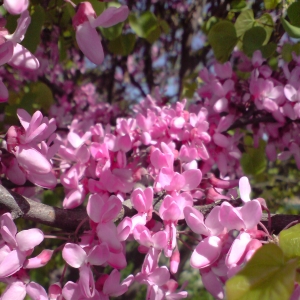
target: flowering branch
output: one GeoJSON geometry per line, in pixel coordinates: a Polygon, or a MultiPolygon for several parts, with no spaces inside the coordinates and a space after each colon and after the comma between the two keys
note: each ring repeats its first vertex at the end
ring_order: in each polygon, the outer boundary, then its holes
{"type": "MultiPolygon", "coordinates": [[[[37,202],[7,189],[0,185],[0,210],[2,213],[6,212],[10,212],[13,219],[22,218],[26,220],[30,220],[35,222],[68,231],[75,231],[79,223],[88,217],[85,208],[80,208],[69,210],[51,206],[37,202]]],[[[296,221],[300,221],[300,216],[296,215],[291,215],[271,214],[272,226],[270,230],[271,233],[277,233],[284,229],[289,223],[296,221]]],[[[126,216],[131,218],[136,212],[135,210],[131,205],[129,200],[123,202],[122,210],[118,215],[115,221],[117,222],[123,220],[126,216]]],[[[220,206],[225,200],[219,200],[212,204],[200,206],[195,206],[195,208],[201,212],[205,216],[216,206],[220,206]]],[[[264,213],[261,220],[265,226],[268,222],[268,215],[264,213]]],[[[239,206],[241,203],[241,199],[229,201],[234,206],[239,206]]],[[[155,209],[158,211],[162,200],[155,205],[155,209]]],[[[89,224],[87,223],[83,225],[83,229],[89,229],[89,224]]]]}

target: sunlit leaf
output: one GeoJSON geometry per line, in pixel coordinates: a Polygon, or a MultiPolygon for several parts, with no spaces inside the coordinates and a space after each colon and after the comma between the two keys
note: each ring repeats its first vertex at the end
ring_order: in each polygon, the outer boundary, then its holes
{"type": "Polygon", "coordinates": [[[282,1],[280,0],[264,0],[264,4],[266,9],[269,10],[275,9],[280,2],[282,1]]]}
{"type": "Polygon", "coordinates": [[[140,37],[143,38],[147,39],[150,43],[153,43],[158,38],[160,34],[160,30],[159,23],[156,17],[152,12],[148,11],[147,11],[138,16],[131,14],[129,17],[129,23],[134,32],[140,37]]]}
{"type": "Polygon", "coordinates": [[[279,245],[283,252],[285,256],[289,258],[298,257],[300,258],[300,224],[291,227],[285,230],[282,230],[279,235],[279,245]]]}
{"type": "Polygon", "coordinates": [[[281,21],[284,29],[288,34],[290,37],[295,38],[300,38],[300,27],[298,27],[291,25],[288,21],[283,18],[280,18],[281,21]]]}
{"type": "Polygon", "coordinates": [[[293,292],[294,286],[295,274],[297,266],[294,259],[287,261],[286,260],[282,251],[276,244],[268,244],[258,249],[252,258],[240,272],[226,282],[226,294],[228,300],[260,300],[264,299],[281,300],[288,300],[293,292]]]}
{"type": "Polygon", "coordinates": [[[255,20],[255,26],[260,26],[265,29],[266,33],[266,37],[264,41],[263,45],[266,45],[268,42],[269,41],[274,29],[274,24],[273,19],[271,15],[266,13],[267,14],[263,14],[260,18],[255,20]]]}
{"type": "Polygon", "coordinates": [[[250,29],[254,26],[255,19],[254,18],[253,11],[249,9],[250,10],[246,10],[240,13],[240,15],[238,16],[234,26],[235,26],[236,32],[238,38],[242,38],[245,32],[250,29]]]}

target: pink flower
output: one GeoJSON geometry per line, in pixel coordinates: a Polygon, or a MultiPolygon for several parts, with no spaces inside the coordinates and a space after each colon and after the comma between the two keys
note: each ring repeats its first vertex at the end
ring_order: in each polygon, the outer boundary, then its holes
{"type": "Polygon", "coordinates": [[[4,0],[3,6],[10,14],[14,14],[15,15],[23,13],[28,8],[29,2],[28,0],[4,0]]]}
{"type": "MultiPolygon", "coordinates": [[[[0,231],[3,241],[0,245],[0,278],[6,277],[10,276],[18,271],[24,265],[26,260],[26,256],[31,254],[35,246],[39,245],[43,240],[44,236],[41,230],[34,228],[28,230],[24,230],[17,233],[17,228],[13,221],[10,213],[4,213],[0,218],[0,231]]],[[[43,265],[40,259],[40,263],[35,263],[38,267],[43,265]]],[[[47,261],[51,258],[51,254],[43,261],[47,261]]],[[[29,262],[26,263],[30,264],[29,262]]]]}
{"type": "Polygon", "coordinates": [[[105,28],[110,27],[118,23],[125,21],[129,14],[129,10],[127,6],[122,6],[118,8],[114,7],[110,7],[104,11],[101,15],[97,17],[94,10],[92,6],[89,2],[83,2],[78,5],[77,11],[73,19],[73,25],[76,31],[76,38],[78,45],[81,50],[90,61],[98,65],[102,63],[104,59],[104,55],[102,46],[101,41],[97,32],[96,27],[100,26],[105,28]]]}

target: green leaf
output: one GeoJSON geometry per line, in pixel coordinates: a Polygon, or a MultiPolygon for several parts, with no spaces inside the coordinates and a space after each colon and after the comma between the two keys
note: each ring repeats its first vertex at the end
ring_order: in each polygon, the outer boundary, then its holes
{"type": "Polygon", "coordinates": [[[117,37],[121,35],[124,23],[122,22],[111,27],[105,28],[100,28],[102,34],[105,38],[109,40],[113,40],[117,38],[117,37]]]}
{"type": "Polygon", "coordinates": [[[281,50],[282,57],[286,62],[290,62],[292,59],[292,45],[288,43],[285,43],[282,47],[282,52],[281,50]]]}
{"type": "Polygon", "coordinates": [[[129,23],[134,32],[140,37],[143,38],[147,39],[150,43],[152,43],[159,38],[160,34],[160,30],[159,23],[156,17],[152,12],[148,11],[147,11],[143,13],[138,17],[132,13],[129,17],[129,23]]]}
{"type": "Polygon", "coordinates": [[[230,4],[230,10],[233,12],[238,12],[246,8],[247,6],[247,2],[244,0],[233,0],[230,4]]]}
{"type": "Polygon", "coordinates": [[[15,30],[17,26],[17,21],[19,17],[18,15],[11,15],[9,14],[6,19],[6,26],[5,26],[9,33],[13,33],[15,30]]]}
{"type": "Polygon", "coordinates": [[[217,17],[213,16],[211,17],[210,17],[207,21],[203,23],[202,29],[205,34],[208,34],[210,30],[213,26],[219,22],[219,19],[217,17]]]}
{"type": "Polygon", "coordinates": [[[212,27],[212,28],[209,32],[208,37],[208,41],[211,46],[212,46],[214,53],[215,56],[218,61],[222,63],[227,61],[230,55],[238,40],[237,37],[236,31],[234,26],[231,22],[225,21],[221,21],[212,27]]]}
{"type": "Polygon", "coordinates": [[[279,235],[279,245],[283,252],[285,256],[289,258],[300,257],[300,224],[291,227],[285,230],[282,230],[279,235]]]}
{"type": "Polygon", "coordinates": [[[256,50],[260,49],[264,42],[267,34],[264,28],[260,27],[256,26],[258,27],[254,27],[246,31],[243,38],[243,50],[248,56],[252,56],[253,52],[256,50]]]}
{"type": "Polygon", "coordinates": [[[299,19],[300,13],[300,2],[294,2],[289,6],[287,10],[287,14],[289,18],[290,22],[293,26],[300,27],[300,17],[299,19]]]}
{"type": "Polygon", "coordinates": [[[41,109],[45,112],[48,113],[48,111],[54,102],[54,100],[52,92],[50,88],[46,84],[41,82],[33,83],[30,92],[33,96],[35,99],[33,105],[36,109],[41,109]]]}
{"type": "Polygon", "coordinates": [[[34,11],[32,15],[31,16],[31,22],[28,28],[23,41],[22,40],[22,45],[30,51],[30,52],[35,53],[36,49],[40,42],[40,36],[42,28],[44,24],[45,18],[45,12],[43,8],[39,5],[38,5],[34,7],[34,11]]]}
{"type": "Polygon", "coordinates": [[[269,58],[275,53],[277,48],[277,44],[273,42],[268,43],[270,44],[264,45],[260,48],[260,52],[261,51],[264,58],[269,58]]]}
{"type": "MultiPolygon", "coordinates": [[[[257,175],[263,172],[264,172],[265,169],[267,165],[267,161],[265,155],[265,149],[266,143],[262,140],[261,140],[258,148],[254,148],[253,144],[253,140],[249,146],[249,143],[245,144],[245,151],[243,154],[240,162],[243,170],[246,175],[257,175]]],[[[249,140],[252,137],[248,137],[249,140]]]]}
{"type": "Polygon", "coordinates": [[[253,10],[245,10],[238,16],[234,26],[235,26],[237,37],[242,39],[243,36],[246,31],[250,29],[254,26],[255,21],[253,13],[253,10]]]}
{"type": "Polygon", "coordinates": [[[282,251],[276,244],[267,244],[256,251],[256,252],[252,258],[241,271],[227,281],[225,286],[227,298],[229,300],[261,300],[265,299],[280,300],[288,300],[293,292],[295,276],[297,265],[295,259],[286,261],[282,251]]]}
{"type": "Polygon", "coordinates": [[[292,25],[286,20],[284,18],[280,18],[281,21],[284,29],[288,34],[290,37],[295,38],[300,38],[300,28],[292,25]]]}
{"type": "Polygon", "coordinates": [[[184,83],[182,95],[183,98],[193,98],[195,92],[198,86],[196,82],[192,82],[194,83],[184,83]]]}
{"type": "Polygon", "coordinates": [[[159,20],[159,24],[164,33],[167,34],[170,32],[170,27],[166,21],[164,20],[159,20]]]}
{"type": "Polygon", "coordinates": [[[268,42],[269,41],[274,29],[274,24],[273,19],[271,15],[266,13],[267,14],[263,14],[259,19],[256,19],[255,26],[260,26],[265,29],[266,33],[266,37],[264,43],[262,44],[266,45],[268,42]]]}
{"type": "Polygon", "coordinates": [[[280,2],[282,1],[280,0],[264,0],[264,4],[266,9],[269,10],[275,9],[280,2]]]}
{"type": "Polygon", "coordinates": [[[117,55],[121,55],[125,56],[130,54],[133,50],[135,44],[136,38],[135,34],[129,33],[131,34],[122,35],[118,37],[118,38],[114,40],[109,42],[108,47],[109,51],[117,55]]]}

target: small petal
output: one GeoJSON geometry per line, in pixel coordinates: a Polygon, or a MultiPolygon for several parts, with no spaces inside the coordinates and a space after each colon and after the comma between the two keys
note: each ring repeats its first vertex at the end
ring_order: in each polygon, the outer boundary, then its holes
{"type": "Polygon", "coordinates": [[[247,177],[244,176],[240,178],[239,183],[239,188],[241,199],[245,202],[247,202],[251,200],[250,197],[251,189],[249,181],[247,177]]]}
{"type": "Polygon", "coordinates": [[[198,269],[207,267],[214,263],[218,258],[220,256],[222,244],[221,239],[215,236],[211,236],[206,238],[200,242],[192,254],[191,258],[190,263],[193,268],[198,268],[198,269]]]}
{"type": "Polygon", "coordinates": [[[13,56],[11,58],[8,63],[10,65],[15,68],[17,68],[30,71],[34,71],[38,69],[40,65],[38,59],[29,51],[21,45],[20,44],[16,44],[14,48],[13,56]]]}
{"type": "Polygon", "coordinates": [[[48,297],[46,292],[44,288],[40,285],[34,282],[31,282],[27,285],[26,290],[27,294],[29,295],[32,300],[48,300],[48,297]]]}
{"type": "Polygon", "coordinates": [[[92,28],[89,22],[84,22],[83,24],[78,26],[76,30],[76,39],[79,47],[86,57],[92,62],[97,65],[99,65],[103,62],[104,58],[104,54],[101,42],[101,39],[98,34],[95,28],[92,28]]]}
{"type": "Polygon", "coordinates": [[[16,236],[16,240],[18,245],[18,248],[22,251],[27,251],[32,249],[36,246],[40,244],[44,239],[44,235],[42,231],[36,228],[32,228],[32,229],[20,231],[16,236]]]}
{"type": "Polygon", "coordinates": [[[64,247],[62,254],[63,259],[71,266],[75,268],[79,268],[84,262],[87,256],[85,252],[79,245],[71,243],[67,243],[64,247]]]}
{"type": "Polygon", "coordinates": [[[4,0],[4,4],[3,5],[6,10],[11,14],[18,15],[16,14],[20,14],[26,10],[27,10],[29,3],[29,1],[27,0],[4,0]]]}
{"type": "Polygon", "coordinates": [[[122,6],[118,8],[114,7],[110,7],[103,12],[100,16],[95,19],[91,20],[91,24],[94,28],[98,26],[104,27],[105,28],[110,27],[126,20],[128,16],[129,12],[129,10],[127,6],[122,6]]]}

